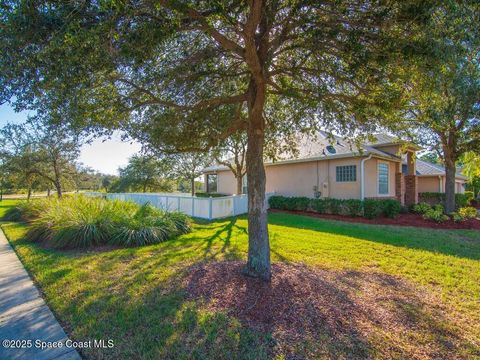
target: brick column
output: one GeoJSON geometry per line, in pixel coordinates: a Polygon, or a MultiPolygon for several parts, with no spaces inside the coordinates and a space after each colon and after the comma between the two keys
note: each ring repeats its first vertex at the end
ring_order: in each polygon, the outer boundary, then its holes
{"type": "Polygon", "coordinates": [[[418,183],[416,175],[407,175],[404,177],[405,181],[405,202],[406,206],[418,203],[418,183]]]}
{"type": "Polygon", "coordinates": [[[403,195],[402,190],[404,178],[403,174],[401,172],[397,172],[395,175],[395,196],[398,201],[403,205],[405,203],[405,199],[403,195]]]}

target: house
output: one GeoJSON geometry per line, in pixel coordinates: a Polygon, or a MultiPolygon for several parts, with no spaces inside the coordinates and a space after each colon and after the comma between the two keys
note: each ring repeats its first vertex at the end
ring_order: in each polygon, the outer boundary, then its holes
{"type": "MultiPolygon", "coordinates": [[[[395,198],[406,204],[417,203],[419,192],[445,192],[445,171],[443,167],[416,159],[415,153],[420,150],[418,146],[401,141],[389,135],[380,134],[374,135],[375,141],[354,145],[339,137],[329,137],[324,133],[320,133],[316,138],[300,138],[296,155],[265,162],[266,178],[266,191],[288,196],[325,197],[344,199],[385,198],[395,198]]],[[[217,165],[204,168],[205,184],[205,191],[232,194],[236,192],[236,181],[232,172],[226,166],[217,165]]],[[[456,178],[456,192],[463,192],[467,178],[457,173],[456,178]]],[[[246,188],[246,179],[244,179],[244,188],[246,188]]]]}

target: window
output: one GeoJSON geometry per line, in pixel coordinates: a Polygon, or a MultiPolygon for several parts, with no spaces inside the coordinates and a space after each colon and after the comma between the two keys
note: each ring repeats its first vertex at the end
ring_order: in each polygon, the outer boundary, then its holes
{"type": "Polygon", "coordinates": [[[378,166],[378,194],[381,195],[388,195],[389,193],[389,167],[388,163],[379,163],[378,166]]]}
{"type": "Polygon", "coordinates": [[[207,193],[213,193],[217,192],[217,175],[215,174],[208,174],[207,177],[207,193]]]}
{"type": "Polygon", "coordinates": [[[247,194],[248,185],[247,180],[247,175],[244,175],[242,178],[242,194],[247,194]]]}
{"type": "Polygon", "coordinates": [[[326,147],[327,151],[331,154],[335,154],[336,153],[336,149],[331,145],[329,145],[326,147]]]}
{"type": "Polygon", "coordinates": [[[336,169],[336,181],[339,182],[355,182],[356,180],[356,165],[349,165],[345,166],[337,166],[336,169]]]}

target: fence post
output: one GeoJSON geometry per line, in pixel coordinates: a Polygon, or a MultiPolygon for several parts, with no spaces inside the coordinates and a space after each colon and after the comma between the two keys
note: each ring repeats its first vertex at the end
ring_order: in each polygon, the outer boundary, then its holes
{"type": "Polygon", "coordinates": [[[178,195],[177,200],[177,211],[180,211],[180,198],[178,195]]]}
{"type": "Polygon", "coordinates": [[[209,200],[209,220],[212,220],[212,198],[210,195],[209,200]]]}
{"type": "Polygon", "coordinates": [[[195,198],[196,197],[192,196],[192,215],[190,216],[194,217],[195,203],[195,198]]]}

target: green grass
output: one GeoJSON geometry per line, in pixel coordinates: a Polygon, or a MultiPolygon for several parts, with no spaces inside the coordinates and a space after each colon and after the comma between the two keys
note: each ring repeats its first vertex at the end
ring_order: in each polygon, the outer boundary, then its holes
{"type": "Polygon", "coordinates": [[[0,201],[0,219],[3,218],[3,217],[7,211],[8,210],[19,202],[19,200],[13,200],[7,199],[9,200],[3,199],[5,200],[0,201]]]}
{"type": "MultiPolygon", "coordinates": [[[[256,332],[245,327],[236,319],[224,313],[207,311],[201,302],[185,301],[183,280],[190,266],[200,262],[245,259],[247,250],[246,218],[238,218],[211,222],[196,222],[193,232],[163,243],[139,248],[118,249],[100,252],[92,251],[66,251],[50,250],[25,240],[26,225],[7,223],[2,226],[16,251],[44,294],[49,305],[74,339],[114,339],[114,349],[93,349],[81,351],[88,358],[170,358],[229,359],[236,358],[255,359],[267,357],[270,334],[256,332]]],[[[419,297],[426,291],[438,298],[451,315],[446,321],[446,327],[463,327],[469,339],[479,339],[480,269],[480,236],[478,231],[455,230],[451,231],[344,223],[279,213],[269,215],[269,227],[273,262],[301,262],[311,267],[336,271],[353,270],[366,273],[372,272],[391,275],[406,280],[419,287],[419,297]]],[[[379,332],[369,338],[372,357],[378,356],[377,350],[387,341],[394,342],[396,337],[379,332]]],[[[321,338],[302,346],[303,349],[313,349],[323,342],[321,338]]],[[[5,209],[0,204],[0,216],[5,209]]],[[[418,313],[413,308],[412,316],[418,313]]],[[[341,349],[333,355],[339,356],[341,349]]]]}

